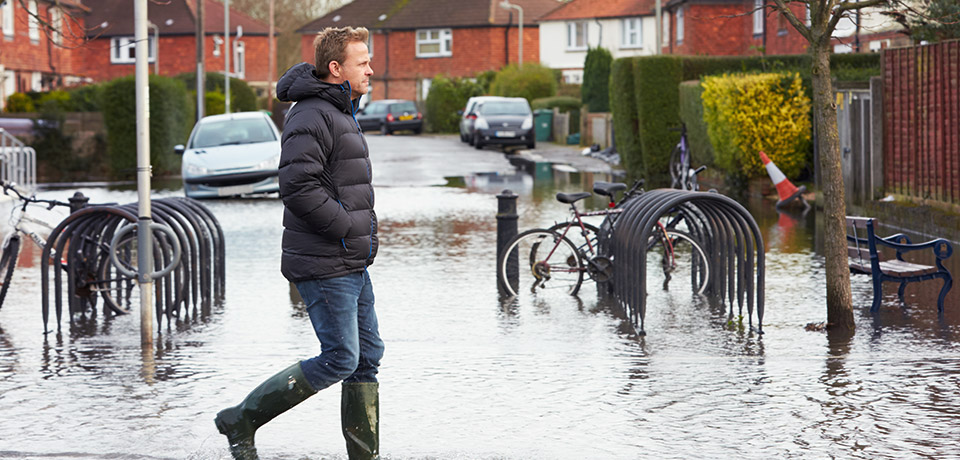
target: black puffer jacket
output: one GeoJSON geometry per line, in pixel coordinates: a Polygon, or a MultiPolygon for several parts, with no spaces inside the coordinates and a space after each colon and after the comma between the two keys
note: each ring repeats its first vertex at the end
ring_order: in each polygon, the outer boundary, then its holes
{"type": "Polygon", "coordinates": [[[282,137],[282,150],[279,168],[280,193],[284,206],[281,272],[290,281],[330,278],[364,270],[374,260],[378,246],[371,164],[365,139],[356,120],[349,86],[329,84],[318,79],[314,74],[314,65],[301,63],[288,70],[278,81],[277,94],[280,101],[297,101],[287,114],[282,137]]]}

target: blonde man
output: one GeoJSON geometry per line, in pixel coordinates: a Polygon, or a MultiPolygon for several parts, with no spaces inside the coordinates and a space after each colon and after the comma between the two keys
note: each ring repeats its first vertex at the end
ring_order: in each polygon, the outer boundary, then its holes
{"type": "Polygon", "coordinates": [[[367,45],[368,31],[364,28],[326,28],[315,40],[315,66],[304,62],[291,68],[278,80],[277,93],[281,101],[296,101],[285,121],[279,170],[280,193],[284,206],[281,272],[300,292],[321,346],[321,355],[298,362],[263,382],[238,405],[220,411],[215,421],[220,432],[227,436],[235,459],[257,459],[254,437],[257,428],[323,389],[342,381],[341,423],[350,459],[379,459],[377,374],[384,348],[378,329],[372,285],[367,268],[376,256],[378,245],[371,164],[366,142],[355,116],[357,100],[368,91],[372,72],[367,45]]]}

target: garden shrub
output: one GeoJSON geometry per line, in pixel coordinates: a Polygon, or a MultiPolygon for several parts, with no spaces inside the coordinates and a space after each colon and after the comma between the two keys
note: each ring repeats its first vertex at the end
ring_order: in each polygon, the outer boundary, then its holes
{"type": "Polygon", "coordinates": [[[679,98],[677,87],[682,80],[682,58],[671,56],[653,56],[636,59],[634,71],[634,95],[636,99],[641,151],[645,168],[647,184],[656,187],[669,185],[670,179],[668,167],[671,151],[679,140],[679,133],[669,130],[680,125],[678,110],[679,98]]]}
{"type": "Polygon", "coordinates": [[[103,88],[101,84],[91,84],[73,88],[67,90],[70,97],[70,111],[79,112],[99,112],[101,107],[100,100],[103,88]]]}
{"type": "Polygon", "coordinates": [[[46,106],[46,111],[49,113],[55,110],[62,112],[65,111],[72,111],[72,107],[70,95],[66,92],[61,90],[55,90],[41,94],[36,105],[38,107],[46,106]]]}
{"type": "Polygon", "coordinates": [[[445,132],[450,133],[459,131],[459,124],[461,117],[456,111],[464,109],[469,98],[482,95],[483,91],[480,84],[462,78],[448,78],[440,74],[433,79],[425,104],[425,121],[427,130],[433,132],[445,132]]]}
{"type": "Polygon", "coordinates": [[[704,118],[702,98],[703,88],[699,80],[681,82],[679,89],[679,97],[680,119],[686,125],[688,145],[692,156],[691,164],[698,165],[703,164],[710,165],[714,164],[714,152],[707,131],[707,126],[704,118]]]}
{"type": "Polygon", "coordinates": [[[811,122],[810,117],[811,103],[805,92],[799,74],[766,73],[762,74],[731,74],[704,77],[702,84],[704,90],[702,95],[704,111],[709,136],[715,152],[717,165],[732,175],[745,178],[757,177],[766,173],[757,152],[764,151],[787,177],[795,177],[806,165],[810,144],[811,122]]]}
{"type": "MultiPolygon", "coordinates": [[[[231,105],[231,112],[255,111],[258,110],[257,103],[257,97],[254,91],[245,81],[231,77],[230,81],[231,105]]],[[[225,80],[222,73],[212,72],[205,73],[205,90],[208,92],[218,92],[223,95],[225,92],[225,80]]],[[[193,90],[195,95],[196,85],[196,73],[188,73],[178,74],[175,78],[182,81],[188,90],[193,90]]],[[[211,113],[205,112],[206,116],[211,113]]],[[[220,113],[224,113],[222,109],[220,113]]]]}
{"type": "Polygon", "coordinates": [[[609,90],[610,68],[613,59],[611,53],[603,48],[598,47],[589,49],[585,57],[582,91],[582,100],[590,112],[596,113],[609,111],[609,90]]]}
{"type": "Polygon", "coordinates": [[[621,161],[630,177],[635,179],[645,177],[646,173],[640,148],[636,100],[634,96],[634,58],[621,58],[614,61],[611,66],[609,90],[610,94],[610,108],[613,113],[613,121],[614,139],[617,150],[621,157],[621,161]]]}
{"type": "Polygon", "coordinates": [[[499,71],[491,84],[490,93],[497,96],[514,97],[522,97],[530,101],[540,98],[555,96],[557,85],[552,70],[538,64],[528,63],[522,69],[514,65],[507,66],[499,71]]]}
{"type": "MultiPolygon", "coordinates": [[[[225,113],[225,95],[221,92],[207,91],[204,96],[204,104],[205,102],[204,112],[205,116],[216,115],[225,113]]],[[[191,99],[195,99],[195,97],[191,99]]]]}
{"type": "Polygon", "coordinates": [[[4,111],[10,113],[35,112],[35,107],[33,101],[29,96],[23,93],[12,93],[7,99],[4,111]]]}
{"type": "MultiPolygon", "coordinates": [[[[150,160],[155,173],[162,174],[173,173],[179,169],[179,157],[173,153],[173,146],[185,142],[193,125],[194,113],[194,103],[188,95],[187,87],[179,80],[150,74],[149,81],[150,117],[150,160]]],[[[134,178],[136,171],[136,109],[135,80],[133,75],[113,80],[104,84],[102,102],[104,122],[107,130],[108,146],[108,155],[111,173],[115,178],[134,178]]]]}

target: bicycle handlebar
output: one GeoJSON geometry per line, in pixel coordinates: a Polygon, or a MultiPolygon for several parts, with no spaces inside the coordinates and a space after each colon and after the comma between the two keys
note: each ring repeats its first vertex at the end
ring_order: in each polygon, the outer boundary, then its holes
{"type": "MultiPolygon", "coordinates": [[[[24,202],[24,207],[29,204],[46,204],[48,210],[50,210],[57,206],[70,207],[71,203],[54,200],[39,199],[34,196],[25,196],[26,191],[25,191],[20,188],[14,183],[9,183],[4,181],[0,181],[0,186],[1,184],[5,195],[12,191],[16,195],[18,199],[24,202]]],[[[115,205],[118,203],[104,203],[100,204],[88,204],[88,206],[104,206],[115,205]]]]}

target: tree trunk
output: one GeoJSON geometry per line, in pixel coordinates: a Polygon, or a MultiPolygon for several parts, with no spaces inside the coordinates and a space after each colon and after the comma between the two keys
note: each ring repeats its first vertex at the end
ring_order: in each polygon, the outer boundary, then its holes
{"type": "Polygon", "coordinates": [[[832,87],[829,60],[829,40],[816,40],[820,43],[811,43],[813,99],[821,175],[825,240],[825,268],[827,295],[827,323],[829,329],[844,330],[855,330],[852,304],[849,267],[848,269],[845,221],[845,193],[839,149],[839,139],[837,123],[837,109],[832,87]]]}

